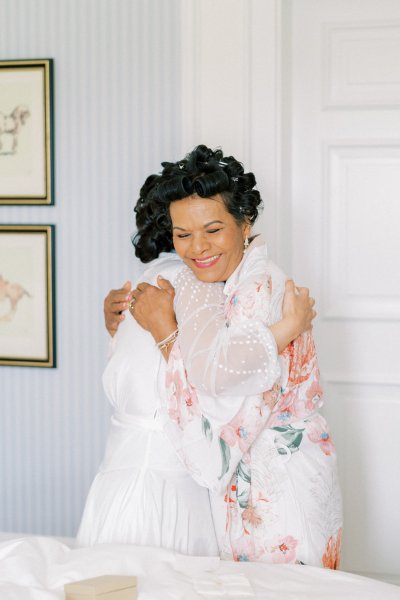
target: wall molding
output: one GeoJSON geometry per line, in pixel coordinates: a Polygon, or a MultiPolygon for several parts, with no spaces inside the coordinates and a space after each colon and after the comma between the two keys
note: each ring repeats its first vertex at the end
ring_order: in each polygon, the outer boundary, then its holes
{"type": "Polygon", "coordinates": [[[348,215],[351,200],[348,196],[349,188],[350,167],[357,168],[370,164],[378,167],[395,165],[400,173],[400,139],[348,139],[344,140],[326,140],[323,145],[322,159],[323,187],[323,205],[321,229],[323,233],[322,274],[323,272],[321,318],[325,320],[355,320],[398,321],[400,317],[400,293],[375,292],[355,294],[349,290],[346,271],[349,267],[351,258],[348,254],[348,244],[354,253],[355,251],[348,238],[347,229],[349,224],[348,215]]]}
{"type": "MultiPolygon", "coordinates": [[[[396,82],[385,80],[381,70],[380,75],[382,79],[378,81],[374,72],[373,64],[374,60],[379,62],[377,48],[371,48],[371,58],[365,62],[370,65],[371,72],[370,76],[358,81],[347,80],[351,75],[349,71],[351,67],[351,51],[348,44],[359,45],[358,51],[365,57],[368,47],[368,43],[373,44],[379,42],[388,46],[386,50],[387,54],[386,61],[382,54],[381,64],[390,64],[393,56],[393,43],[400,46],[400,21],[378,21],[327,23],[323,25],[323,50],[322,54],[323,66],[323,87],[322,91],[323,109],[380,109],[384,108],[397,109],[400,105],[400,65],[397,64],[399,77],[396,82]]],[[[359,52],[354,52],[355,58],[359,52]]],[[[393,73],[393,69],[390,75],[391,80],[393,73]]]]}
{"type": "Polygon", "coordinates": [[[218,5],[212,0],[186,0],[181,3],[181,20],[182,36],[181,61],[182,151],[187,152],[199,143],[231,149],[235,153],[247,164],[251,155],[251,142],[250,138],[251,120],[252,73],[251,62],[252,57],[250,28],[249,24],[252,20],[253,0],[219,0],[218,5]],[[227,93],[232,89],[236,92],[229,97],[230,102],[224,102],[227,93]],[[239,38],[232,38],[231,31],[240,31],[239,38]],[[215,12],[220,11],[224,19],[219,19],[215,12]],[[226,28],[217,27],[220,22],[226,23],[226,28]],[[218,30],[219,34],[212,37],[218,30]]]}

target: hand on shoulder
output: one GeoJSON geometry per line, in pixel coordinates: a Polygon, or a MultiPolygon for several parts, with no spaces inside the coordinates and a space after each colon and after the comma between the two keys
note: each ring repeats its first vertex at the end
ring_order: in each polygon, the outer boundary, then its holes
{"type": "Polygon", "coordinates": [[[293,280],[287,280],[285,284],[285,292],[283,300],[282,313],[282,320],[271,326],[270,329],[274,336],[280,354],[286,347],[286,346],[304,332],[312,328],[312,322],[316,315],[314,308],[315,300],[309,294],[308,288],[302,287],[296,287],[293,280]]]}
{"type": "Polygon", "coordinates": [[[130,281],[126,281],[121,288],[110,291],[104,300],[104,315],[105,325],[107,330],[111,336],[114,336],[121,322],[125,319],[125,315],[122,313],[129,307],[129,303],[131,299],[131,291],[132,285],[130,281]]]}

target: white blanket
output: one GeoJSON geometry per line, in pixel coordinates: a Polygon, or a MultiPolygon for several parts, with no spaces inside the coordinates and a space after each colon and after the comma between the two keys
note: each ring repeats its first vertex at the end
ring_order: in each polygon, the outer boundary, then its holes
{"type": "Polygon", "coordinates": [[[40,537],[27,537],[6,541],[0,544],[0,600],[54,600],[64,598],[63,587],[65,583],[106,574],[138,575],[138,600],[192,600],[204,598],[253,598],[271,600],[320,600],[324,598],[331,600],[400,600],[400,588],[388,584],[342,572],[299,565],[270,565],[263,563],[237,563],[221,561],[217,558],[188,557],[160,549],[127,545],[100,545],[89,548],[72,549],[56,539],[40,537]]]}

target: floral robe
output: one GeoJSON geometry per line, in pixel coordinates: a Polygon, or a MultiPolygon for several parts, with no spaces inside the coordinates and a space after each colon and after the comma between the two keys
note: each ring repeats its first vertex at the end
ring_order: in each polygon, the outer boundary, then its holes
{"type": "Polygon", "coordinates": [[[337,475],[335,450],[326,421],[319,412],[323,402],[314,342],[310,331],[301,335],[278,356],[276,344],[268,326],[280,320],[285,276],[268,258],[265,245],[256,237],[239,266],[225,284],[199,282],[189,268],[183,267],[175,283],[175,306],[180,334],[169,357],[166,382],[167,393],[164,406],[165,430],[180,457],[197,482],[211,491],[211,499],[222,498],[225,508],[223,512],[215,511],[214,520],[224,519],[225,530],[220,539],[221,557],[236,560],[259,560],[277,563],[298,563],[335,568],[339,566],[342,519],[341,499],[337,475]]]}

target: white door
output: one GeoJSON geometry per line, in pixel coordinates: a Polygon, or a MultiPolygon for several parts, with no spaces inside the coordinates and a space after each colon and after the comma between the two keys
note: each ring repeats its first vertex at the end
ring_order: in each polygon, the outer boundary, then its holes
{"type": "Polygon", "coordinates": [[[293,0],[282,4],[284,74],[283,104],[284,110],[283,179],[290,182],[288,196],[292,222],[291,271],[298,282],[307,282],[317,299],[319,315],[315,330],[325,391],[326,411],[336,440],[344,498],[345,519],[343,568],[366,573],[389,573],[400,575],[400,170],[400,0],[293,0]]]}

